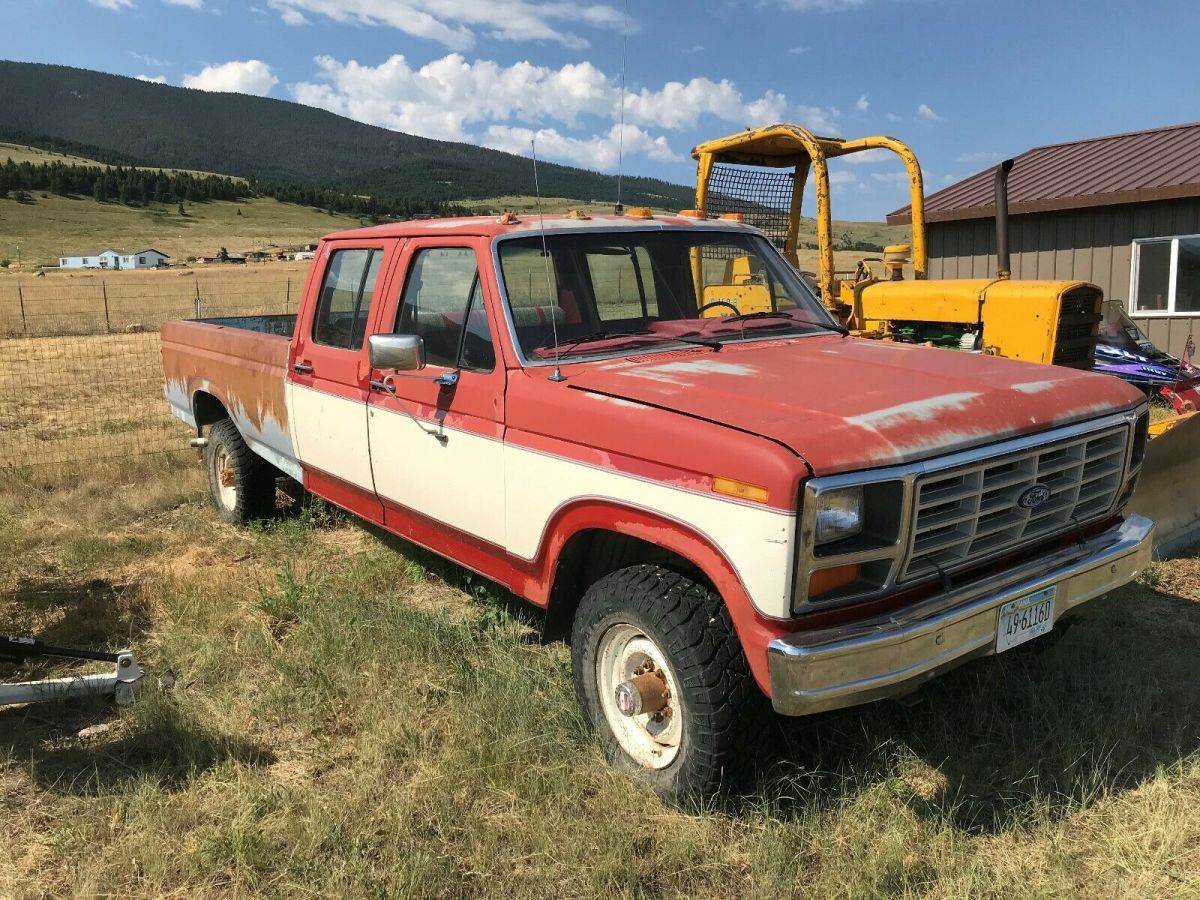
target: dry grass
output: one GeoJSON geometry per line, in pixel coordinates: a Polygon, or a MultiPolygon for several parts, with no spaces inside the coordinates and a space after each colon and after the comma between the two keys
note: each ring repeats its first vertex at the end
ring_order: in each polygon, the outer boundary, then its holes
{"type": "Polygon", "coordinates": [[[151,329],[172,318],[193,318],[198,297],[202,316],[295,311],[311,262],[281,262],[238,265],[201,265],[194,268],[132,271],[61,271],[41,277],[0,275],[0,335],[74,334],[151,329]]]}
{"type": "Polygon", "coordinates": [[[90,197],[63,197],[35,191],[32,201],[24,204],[13,199],[0,199],[0,260],[21,261],[27,269],[40,265],[55,265],[63,254],[97,253],[106,247],[137,249],[153,247],[181,262],[187,257],[214,254],[221,245],[234,252],[278,246],[293,246],[315,243],[322,235],[367,224],[360,219],[266,198],[185,204],[186,216],[179,215],[177,203],[131,207],[115,202],[98,203],[90,197]]]}
{"type": "MultiPolygon", "coordinates": [[[[7,142],[0,142],[0,163],[11,159],[16,163],[29,162],[36,165],[59,162],[67,165],[105,167],[105,163],[88,158],[35,147],[7,142]]],[[[165,168],[144,166],[139,168],[156,171],[160,170],[169,174],[182,173],[203,176],[218,174],[199,170],[165,168]]],[[[246,180],[238,176],[219,175],[240,182],[246,180]]]]}
{"type": "Polygon", "coordinates": [[[182,456],[7,480],[0,491],[0,628],[111,647],[130,643],[155,671],[177,673],[173,691],[150,690],[128,711],[71,702],[0,712],[0,786],[7,837],[0,845],[0,895],[16,897],[122,896],[736,897],[1180,897],[1200,894],[1200,673],[1197,562],[1165,565],[1095,607],[1054,643],[967,667],[932,685],[916,708],[884,705],[786,724],[770,736],[760,782],[696,815],[673,810],[604,765],[575,713],[565,648],[539,646],[502,597],[466,573],[317,509],[266,527],[243,531],[219,524],[203,500],[199,466],[182,456]],[[75,733],[100,721],[112,728],[89,740],[75,733]]]}

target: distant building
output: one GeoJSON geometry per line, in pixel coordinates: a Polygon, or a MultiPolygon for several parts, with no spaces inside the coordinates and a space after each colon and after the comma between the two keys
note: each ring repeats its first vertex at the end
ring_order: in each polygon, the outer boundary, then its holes
{"type": "MultiPolygon", "coordinates": [[[[1108,300],[1116,300],[1160,348],[1181,355],[1191,334],[1200,335],[1200,125],[1194,123],[1039,147],[1018,155],[1008,181],[1011,266],[1014,279],[1079,279],[1098,284],[1108,300]]],[[[994,170],[986,170],[928,196],[925,207],[930,278],[988,278],[996,272],[993,188],[994,170]]],[[[886,216],[890,224],[908,224],[912,218],[907,206],[886,216]]]]}
{"type": "Polygon", "coordinates": [[[134,251],[107,249],[93,255],[80,255],[62,256],[59,260],[60,268],[138,269],[162,267],[169,264],[170,257],[152,248],[134,251]]]}

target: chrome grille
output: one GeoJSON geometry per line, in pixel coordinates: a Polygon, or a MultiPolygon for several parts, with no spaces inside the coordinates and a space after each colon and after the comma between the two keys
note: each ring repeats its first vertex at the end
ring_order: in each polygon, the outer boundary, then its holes
{"type": "Polygon", "coordinates": [[[1112,508],[1122,483],[1129,430],[1121,426],[919,477],[915,483],[913,526],[899,581],[903,581],[955,568],[1057,533],[1100,516],[1112,508]],[[1034,509],[1022,508],[1017,499],[1034,484],[1046,486],[1050,497],[1034,509]]]}

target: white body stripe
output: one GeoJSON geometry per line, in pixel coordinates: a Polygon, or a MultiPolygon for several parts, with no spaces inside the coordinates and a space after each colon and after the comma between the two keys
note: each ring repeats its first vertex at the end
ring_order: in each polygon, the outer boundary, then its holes
{"type": "Polygon", "coordinates": [[[406,508],[494,544],[527,561],[537,557],[550,522],[558,510],[577,500],[600,499],[655,513],[707,538],[732,564],[754,605],[765,615],[783,619],[790,615],[796,520],[793,514],[675,487],[521,447],[423,420],[420,425],[404,414],[371,406],[369,417],[364,403],[288,384],[289,413],[303,463],[369,490],[406,508]],[[445,442],[423,431],[422,427],[444,434],[445,442]]]}
{"type": "Polygon", "coordinates": [[[372,492],[373,486],[368,443],[366,404],[295,384],[288,380],[285,391],[293,442],[299,458],[304,465],[323,471],[372,492]]]}
{"type": "Polygon", "coordinates": [[[732,563],[755,606],[764,614],[782,619],[790,615],[795,516],[764,507],[723,500],[715,495],[698,493],[506,444],[504,448],[508,550],[523,559],[533,559],[537,554],[546,527],[557,510],[575,499],[602,498],[662,515],[708,538],[732,563]]]}
{"type": "Polygon", "coordinates": [[[504,486],[505,474],[502,442],[459,430],[441,428],[434,422],[418,421],[402,413],[372,405],[368,422],[375,487],[379,496],[499,546],[505,546],[504,486]]]}

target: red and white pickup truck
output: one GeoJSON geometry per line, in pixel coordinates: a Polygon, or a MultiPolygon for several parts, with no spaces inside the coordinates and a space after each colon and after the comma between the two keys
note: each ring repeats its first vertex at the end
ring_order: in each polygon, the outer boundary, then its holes
{"type": "Polygon", "coordinates": [[[623,216],[461,218],[395,224],[330,235],[320,243],[297,315],[169,322],[161,333],[167,397],[175,415],[198,430],[216,508],[237,522],[268,512],[280,472],[321,498],[485,576],[547,611],[547,630],[571,638],[577,697],[613,760],[674,797],[711,791],[738,756],[756,708],[797,716],[907,693],[951,667],[1041,637],[1083,604],[1130,580],[1150,559],[1153,524],[1140,516],[1122,517],[1145,453],[1147,416],[1140,393],[1112,377],[991,357],[845,336],[804,282],[758,231],[740,223],[631,211],[623,216]]]}

